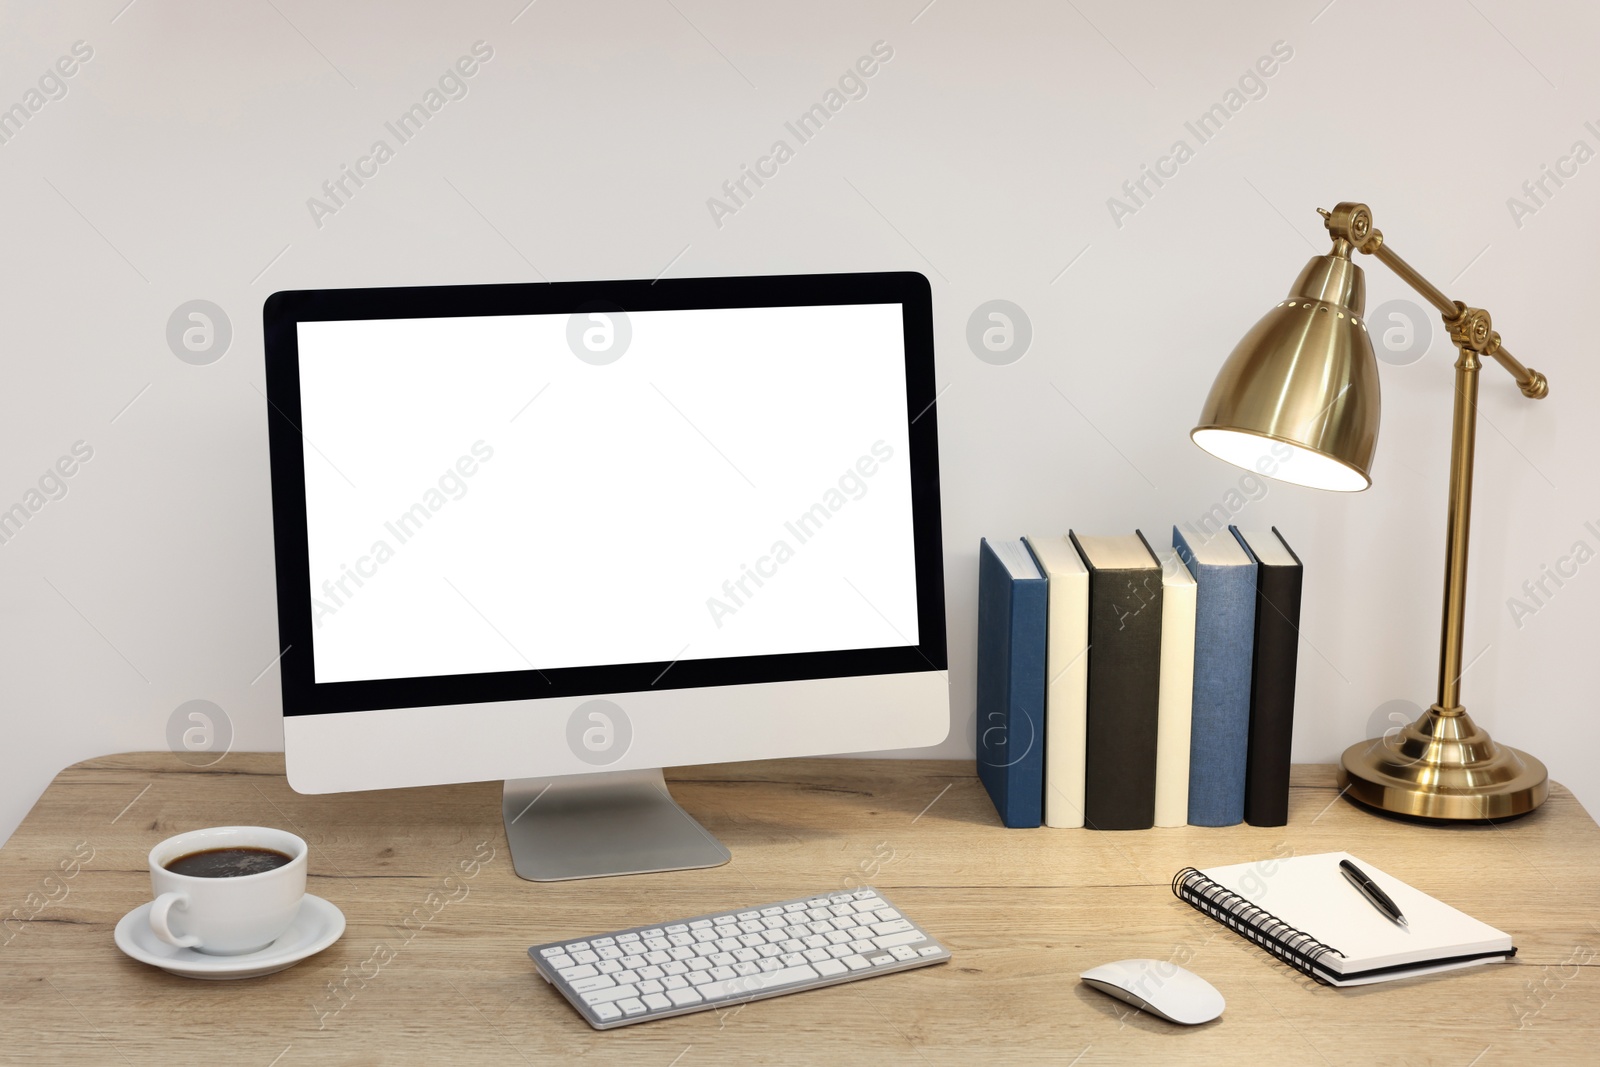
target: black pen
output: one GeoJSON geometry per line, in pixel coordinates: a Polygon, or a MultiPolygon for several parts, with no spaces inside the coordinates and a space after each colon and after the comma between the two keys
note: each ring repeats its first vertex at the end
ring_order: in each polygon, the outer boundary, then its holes
{"type": "Polygon", "coordinates": [[[1408,922],[1392,899],[1355,865],[1348,860],[1341,860],[1339,866],[1344,877],[1361,892],[1363,896],[1390,919],[1399,925],[1408,926],[1408,922]]]}

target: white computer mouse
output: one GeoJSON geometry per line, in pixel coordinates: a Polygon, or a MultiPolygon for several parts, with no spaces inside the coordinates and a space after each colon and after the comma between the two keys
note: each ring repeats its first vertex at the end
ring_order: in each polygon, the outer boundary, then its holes
{"type": "Polygon", "coordinates": [[[1210,983],[1175,963],[1151,959],[1130,959],[1101,965],[1081,973],[1081,980],[1102,992],[1175,1023],[1194,1026],[1219,1017],[1225,1008],[1224,998],[1210,983]]]}

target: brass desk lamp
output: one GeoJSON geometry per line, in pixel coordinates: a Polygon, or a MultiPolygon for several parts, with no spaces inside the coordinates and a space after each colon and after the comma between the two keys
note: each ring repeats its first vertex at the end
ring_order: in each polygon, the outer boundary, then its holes
{"type": "Polygon", "coordinates": [[[1380,409],[1378,369],[1366,325],[1364,272],[1351,261],[1352,249],[1376,256],[1439,310],[1458,350],[1447,514],[1443,619],[1437,702],[1402,731],[1353,745],[1343,753],[1339,782],[1353,799],[1379,810],[1439,820],[1498,819],[1530,812],[1547,798],[1547,771],[1539,759],[1495,742],[1469,717],[1460,701],[1466,578],[1479,369],[1489,356],[1512,374],[1525,397],[1543,399],[1549,390],[1545,376],[1524,366],[1504,348],[1487,312],[1447,298],[1385,244],[1366,204],[1344,202],[1322,216],[1334,243],[1329,255],[1313,257],[1295,282],[1288,297],[1267,313],[1237,345],[1218,374],[1191,437],[1198,446],[1229,462],[1298,484],[1339,491],[1365,490],[1376,444],[1380,409]]]}

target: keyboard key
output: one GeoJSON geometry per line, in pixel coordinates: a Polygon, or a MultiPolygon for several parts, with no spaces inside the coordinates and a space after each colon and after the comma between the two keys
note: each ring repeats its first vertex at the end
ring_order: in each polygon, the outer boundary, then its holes
{"type": "Polygon", "coordinates": [[[841,958],[852,954],[853,950],[847,945],[837,944],[833,944],[828,947],[826,951],[831,958],[841,958]]]}
{"type": "Polygon", "coordinates": [[[669,995],[672,991],[685,988],[688,984],[687,979],[678,975],[670,975],[662,979],[662,985],[669,995]]]}
{"type": "Polygon", "coordinates": [[[737,974],[731,966],[716,966],[709,972],[714,980],[721,981],[732,980],[737,974]]]}
{"type": "Polygon", "coordinates": [[[582,999],[590,1005],[613,1002],[636,997],[638,992],[636,988],[627,986],[619,986],[593,991],[583,994],[582,999]]]}
{"type": "Polygon", "coordinates": [[[906,945],[900,945],[890,949],[891,953],[897,960],[904,961],[912,960],[917,958],[917,954],[915,950],[906,945]]]}
{"type": "Polygon", "coordinates": [[[848,944],[852,949],[858,953],[867,953],[872,951],[877,947],[869,935],[869,937],[852,941],[848,944]]]}
{"type": "Polygon", "coordinates": [[[695,988],[672,989],[667,995],[676,1006],[683,1006],[701,1003],[703,998],[695,988]]]}
{"type": "Polygon", "coordinates": [[[764,934],[742,934],[738,940],[743,948],[755,948],[767,943],[764,934]]]}
{"type": "Polygon", "coordinates": [[[641,942],[636,941],[621,945],[626,956],[642,956],[648,951],[641,942]]]}
{"type": "Polygon", "coordinates": [[[877,894],[872,889],[863,889],[852,894],[856,900],[867,900],[876,898],[877,894]]]}
{"type": "Polygon", "coordinates": [[[691,931],[697,931],[709,929],[714,925],[712,921],[707,919],[701,919],[690,923],[689,927],[691,931]]]}
{"type": "Polygon", "coordinates": [[[707,971],[693,971],[686,976],[688,981],[691,986],[699,986],[710,982],[714,980],[707,971]]]}
{"type": "Polygon", "coordinates": [[[926,936],[920,931],[913,929],[907,931],[874,938],[872,940],[877,948],[888,949],[898,946],[920,943],[926,940],[926,936]]]}
{"type": "Polygon", "coordinates": [[[644,1013],[647,1009],[643,1001],[636,997],[617,1002],[617,1006],[622,1010],[625,1015],[631,1016],[644,1013]]]}
{"type": "Polygon", "coordinates": [[[572,989],[579,994],[616,986],[614,980],[608,975],[598,975],[591,977],[577,979],[570,982],[572,989]]]}
{"type": "Polygon", "coordinates": [[[572,953],[572,957],[575,963],[582,965],[596,963],[599,958],[595,952],[587,950],[572,953]]]}
{"type": "Polygon", "coordinates": [[[781,969],[783,965],[780,959],[776,957],[769,957],[758,960],[758,967],[760,971],[765,972],[775,971],[781,969]]]}
{"type": "Polygon", "coordinates": [[[886,935],[913,929],[912,923],[902,918],[897,920],[880,922],[870,926],[875,935],[886,935]]]}
{"type": "Polygon", "coordinates": [[[880,921],[887,922],[904,918],[897,910],[887,907],[878,909],[875,913],[880,921]]]}
{"type": "Polygon", "coordinates": [[[665,930],[668,935],[681,934],[686,933],[689,928],[686,924],[677,924],[665,927],[665,930]]]}
{"type": "Polygon", "coordinates": [[[893,963],[895,960],[892,955],[885,953],[869,957],[869,962],[876,966],[881,966],[893,963]]]}
{"type": "Polygon", "coordinates": [[[586,950],[590,947],[589,941],[580,941],[569,944],[565,946],[568,954],[572,954],[579,951],[586,950]]]}
{"type": "Polygon", "coordinates": [[[687,961],[687,967],[691,972],[704,971],[711,969],[712,965],[709,959],[702,957],[697,957],[687,961]]]}
{"type": "Polygon", "coordinates": [[[595,1006],[595,1011],[596,1017],[603,1021],[610,1021],[622,1017],[622,1011],[615,1005],[608,1003],[603,1003],[595,1006]]]}
{"type": "Polygon", "coordinates": [[[668,953],[661,951],[651,951],[646,953],[644,957],[648,964],[656,965],[660,965],[670,961],[671,957],[668,953]]]}
{"type": "Polygon", "coordinates": [[[865,958],[858,954],[842,957],[840,962],[844,963],[851,971],[858,970],[867,969],[871,966],[865,958]]]}
{"type": "Polygon", "coordinates": [[[600,973],[605,974],[614,974],[623,970],[623,965],[614,960],[607,959],[603,959],[596,966],[600,973]]]}
{"type": "Polygon", "coordinates": [[[670,950],[669,954],[674,961],[681,961],[694,958],[696,954],[695,949],[689,946],[675,946],[670,950]]]}
{"type": "Polygon", "coordinates": [[[720,967],[731,967],[736,961],[731,952],[720,952],[714,954],[709,957],[713,965],[720,967]]]}
{"type": "Polygon", "coordinates": [[[735,924],[737,920],[732,914],[715,917],[712,921],[715,926],[723,926],[735,924]]]}
{"type": "Polygon", "coordinates": [[[787,914],[806,910],[806,905],[802,902],[794,902],[784,906],[783,911],[787,914]]]}
{"type": "Polygon", "coordinates": [[[649,965],[638,968],[637,972],[642,979],[659,979],[663,977],[665,973],[660,966],[649,965]]]}
{"type": "Polygon", "coordinates": [[[820,948],[811,948],[804,951],[803,955],[807,961],[814,963],[830,958],[825,950],[820,948]]]}
{"type": "Polygon", "coordinates": [[[664,937],[665,933],[664,930],[657,928],[646,929],[639,931],[639,935],[642,939],[657,938],[664,937]]]}
{"type": "MultiPolygon", "coordinates": [[[[653,980],[647,980],[640,983],[638,987],[641,994],[659,994],[664,991],[664,987],[661,982],[653,980]]],[[[646,1001],[648,1004],[648,996],[645,996],[646,1001]]]]}
{"type": "Polygon", "coordinates": [[[647,993],[642,998],[647,1007],[653,1010],[663,1010],[671,1007],[672,1003],[668,998],[658,993],[647,993]]]}
{"type": "Polygon", "coordinates": [[[622,970],[613,974],[613,979],[619,985],[630,985],[637,984],[641,977],[634,971],[630,970],[622,970]]]}
{"type": "Polygon", "coordinates": [[[600,937],[591,939],[591,947],[597,950],[602,947],[614,945],[615,939],[611,937],[600,937]]]}
{"type": "Polygon", "coordinates": [[[760,915],[758,911],[751,910],[737,913],[737,920],[746,921],[759,919],[760,915]]]}
{"type": "Polygon", "coordinates": [[[686,932],[679,932],[669,935],[669,942],[675,946],[688,946],[694,944],[694,938],[686,932]]]}
{"type": "Polygon", "coordinates": [[[782,950],[775,944],[765,944],[758,947],[756,950],[759,956],[763,958],[771,958],[782,954],[782,950]]]}
{"type": "Polygon", "coordinates": [[[582,965],[564,969],[558,972],[563,979],[570,981],[592,977],[600,973],[593,966],[582,965]]]}
{"type": "Polygon", "coordinates": [[[761,916],[766,917],[778,916],[782,914],[783,909],[780,907],[769,907],[760,909],[761,916]]]}
{"type": "Polygon", "coordinates": [[[558,951],[556,955],[546,957],[549,966],[558,971],[576,966],[575,961],[569,956],[558,951]]]}
{"type": "Polygon", "coordinates": [[[846,973],[848,969],[846,965],[836,959],[829,959],[816,962],[815,968],[820,975],[828,977],[846,973]]]}
{"type": "Polygon", "coordinates": [[[558,955],[564,954],[561,946],[551,946],[540,950],[540,955],[546,958],[549,958],[558,955]]]}
{"type": "Polygon", "coordinates": [[[714,982],[698,988],[699,995],[706,1000],[745,996],[779,987],[817,978],[819,973],[810,966],[799,966],[740,978],[730,981],[714,982]]]}
{"type": "Polygon", "coordinates": [[[614,945],[608,945],[600,948],[597,951],[598,956],[603,960],[615,960],[620,958],[625,955],[623,951],[614,945]]]}
{"type": "Polygon", "coordinates": [[[667,975],[682,975],[688,972],[687,964],[675,960],[662,965],[662,971],[667,975]]]}
{"type": "Polygon", "coordinates": [[[759,954],[754,949],[747,947],[743,947],[732,953],[737,961],[753,962],[759,958],[759,954]]]}
{"type": "Polygon", "coordinates": [[[734,965],[734,969],[737,975],[746,976],[753,975],[761,972],[759,968],[754,962],[739,962],[734,965]]]}
{"type": "Polygon", "coordinates": [[[659,951],[663,951],[671,947],[671,943],[664,937],[656,937],[647,938],[644,943],[648,949],[659,951]]]}
{"type": "Polygon", "coordinates": [[[939,945],[925,945],[916,950],[919,956],[924,957],[938,955],[940,951],[939,945]]]}
{"type": "Polygon", "coordinates": [[[619,944],[638,941],[640,936],[636,933],[627,933],[618,935],[616,939],[619,944]]]}

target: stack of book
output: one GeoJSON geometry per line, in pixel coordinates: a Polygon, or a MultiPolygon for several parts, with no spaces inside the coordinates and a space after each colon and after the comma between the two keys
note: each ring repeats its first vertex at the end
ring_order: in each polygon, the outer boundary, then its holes
{"type": "Polygon", "coordinates": [[[1243,532],[1231,526],[1227,535],[1188,539],[1174,527],[1172,549],[1154,550],[1142,534],[982,540],[980,547],[976,746],[978,771],[1005,825],[1131,829],[1184,825],[1286,825],[1303,566],[1279,532],[1243,532]]]}

